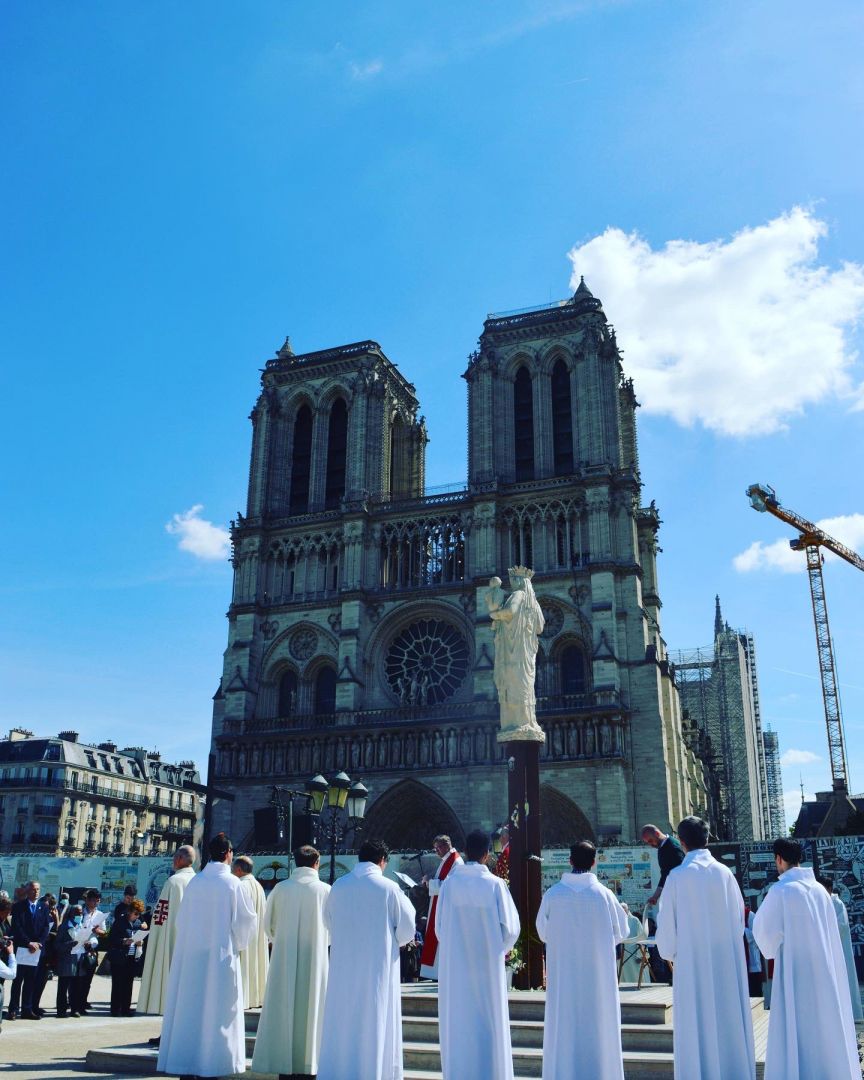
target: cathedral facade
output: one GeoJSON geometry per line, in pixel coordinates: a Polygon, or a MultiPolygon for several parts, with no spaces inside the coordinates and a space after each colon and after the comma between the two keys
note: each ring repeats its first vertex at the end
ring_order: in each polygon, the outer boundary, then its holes
{"type": "Polygon", "coordinates": [[[654,504],[643,505],[637,446],[635,388],[624,375],[613,329],[584,282],[567,302],[487,318],[464,375],[468,393],[468,477],[461,490],[427,494],[423,467],[427,434],[414,388],[372,340],[295,356],[288,342],[263,368],[261,394],[252,412],[253,436],[247,510],[232,523],[234,582],[222,679],[213,704],[213,782],[236,797],[216,804],[213,823],[246,847],[263,846],[254,833],[254,810],[267,807],[272,784],[301,788],[310,777],[344,771],[370,788],[366,833],[381,835],[399,850],[427,846],[437,831],[460,837],[473,827],[492,827],[506,819],[507,763],[497,738],[497,704],[493,680],[494,638],[481,590],[510,566],[528,564],[546,621],[537,660],[537,717],[547,735],[540,757],[544,844],[564,844],[579,836],[603,841],[636,839],[644,821],[667,827],[708,806],[700,732],[683,721],[661,630],[656,560],[659,517],[654,504]]]}

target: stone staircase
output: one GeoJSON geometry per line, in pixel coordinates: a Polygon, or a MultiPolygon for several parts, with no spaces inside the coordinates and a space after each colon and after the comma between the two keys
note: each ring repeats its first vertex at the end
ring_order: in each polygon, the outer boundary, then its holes
{"type": "MultiPolygon", "coordinates": [[[[621,1028],[625,1079],[633,1080],[673,1080],[672,991],[668,986],[649,986],[640,990],[633,986],[621,986],[621,1028]]],[[[428,983],[403,986],[402,1001],[405,1080],[441,1080],[437,985],[428,983]]],[[[514,992],[509,994],[509,1005],[515,1074],[518,1080],[542,1076],[542,1053],[545,992],[514,992]]],[[[87,1067],[94,1071],[147,1075],[155,1073],[157,1053],[149,1048],[137,1046],[91,1050],[86,1057],[87,1067]]],[[[760,999],[752,999],[758,1078],[763,1076],[767,1017],[760,999]]],[[[246,1015],[246,1057],[251,1059],[260,1012],[250,1010],[246,1015]]],[[[252,1080],[259,1074],[246,1074],[252,1080]]]]}

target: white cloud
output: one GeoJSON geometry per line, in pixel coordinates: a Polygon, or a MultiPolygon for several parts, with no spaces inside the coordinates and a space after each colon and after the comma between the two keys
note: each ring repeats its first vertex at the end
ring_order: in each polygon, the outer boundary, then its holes
{"type": "Polygon", "coordinates": [[[379,74],[383,69],[383,64],[381,60],[377,59],[361,64],[352,61],[349,65],[349,72],[352,79],[358,81],[369,79],[379,74]]]}
{"type": "Polygon", "coordinates": [[[627,373],[635,378],[637,394],[647,412],[667,415],[686,427],[698,423],[723,435],[742,436],[775,432],[810,404],[832,398],[848,398],[851,407],[864,407],[864,400],[852,374],[857,357],[849,337],[864,312],[864,266],[849,262],[834,270],[818,263],[818,246],[828,227],[809,210],[798,207],[756,228],[744,228],[731,238],[702,243],[675,239],[656,251],[640,235],[612,228],[568,252],[574,268],[571,285],[575,290],[581,274],[615,323],[627,373]]]}
{"type": "MultiPolygon", "coordinates": [[[[797,534],[789,528],[788,536],[768,543],[755,541],[733,558],[733,566],[740,573],[768,570],[790,573],[806,570],[806,558],[804,553],[790,548],[789,540],[797,534]]],[[[864,514],[856,513],[816,521],[818,527],[845,545],[855,550],[864,549],[864,514]]],[[[826,562],[839,558],[823,548],[826,562]]]]}
{"type": "Polygon", "coordinates": [[[786,767],[795,766],[801,766],[814,763],[822,760],[819,755],[806,750],[792,749],[788,749],[782,755],[780,760],[782,766],[786,767]]]}
{"type": "Polygon", "coordinates": [[[172,520],[166,524],[165,529],[170,535],[179,536],[179,548],[203,560],[221,560],[227,558],[230,552],[230,537],[228,531],[200,517],[204,504],[196,504],[185,512],[173,515],[172,520]]]}

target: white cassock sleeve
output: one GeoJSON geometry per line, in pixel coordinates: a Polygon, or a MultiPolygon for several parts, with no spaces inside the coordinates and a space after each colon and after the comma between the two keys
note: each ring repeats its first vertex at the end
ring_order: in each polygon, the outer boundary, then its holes
{"type": "Polygon", "coordinates": [[[271,889],[267,897],[264,916],[264,930],[268,938],[271,942],[275,941],[277,930],[277,924],[278,920],[276,916],[275,906],[273,900],[275,889],[271,889]]]}
{"type": "Polygon", "coordinates": [[[520,931],[520,922],[518,912],[506,884],[500,879],[495,879],[498,884],[497,895],[497,902],[499,922],[501,928],[504,951],[509,952],[517,941],[520,931]]]}
{"type": "Polygon", "coordinates": [[[548,940],[548,924],[549,920],[548,907],[546,899],[548,893],[543,895],[536,919],[536,929],[540,940],[546,943],[548,940]]]}
{"type": "Polygon", "coordinates": [[[616,946],[627,938],[629,933],[629,925],[628,916],[619,902],[610,893],[609,900],[613,935],[616,946]]]}
{"type": "Polygon", "coordinates": [[[661,957],[670,962],[675,962],[677,947],[677,901],[674,874],[670,873],[660,897],[655,938],[657,948],[661,957]]]}
{"type": "MultiPolygon", "coordinates": [[[[391,907],[391,923],[397,943],[400,948],[415,939],[415,909],[401,888],[391,891],[392,902],[391,907]]],[[[325,925],[329,928],[326,917],[326,905],[325,908],[325,925]]]]}
{"type": "Polygon", "coordinates": [[[754,917],[752,929],[753,936],[760,951],[766,959],[775,959],[783,942],[783,911],[782,900],[779,895],[779,890],[770,888],[754,917]]]}
{"type": "Polygon", "coordinates": [[[235,950],[241,952],[248,949],[257,932],[258,919],[250,892],[238,883],[238,887],[233,890],[234,900],[234,910],[231,929],[232,938],[235,950]]]}

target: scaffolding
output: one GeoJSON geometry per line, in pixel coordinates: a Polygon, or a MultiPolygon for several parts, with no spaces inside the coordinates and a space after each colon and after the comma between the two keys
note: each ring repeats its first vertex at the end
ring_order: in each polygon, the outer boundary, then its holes
{"type": "Polygon", "coordinates": [[[774,838],[785,836],[787,832],[785,809],[783,799],[782,778],[778,734],[769,727],[763,734],[764,754],[766,766],[766,792],[769,814],[769,835],[774,838]]]}
{"type": "Polygon", "coordinates": [[[710,737],[714,750],[714,759],[711,765],[717,780],[719,801],[716,831],[721,838],[739,840],[763,839],[768,827],[766,786],[767,780],[755,675],[755,648],[751,636],[743,631],[736,631],[719,621],[719,607],[714,646],[679,651],[670,655],[674,665],[682,708],[688,709],[692,720],[710,737]]]}

